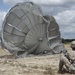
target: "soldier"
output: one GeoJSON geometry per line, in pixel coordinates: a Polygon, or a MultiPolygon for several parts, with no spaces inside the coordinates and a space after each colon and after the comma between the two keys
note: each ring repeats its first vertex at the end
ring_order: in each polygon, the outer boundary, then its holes
{"type": "Polygon", "coordinates": [[[72,51],[73,49],[75,52],[75,41],[72,41],[71,44],[72,51]]]}
{"type": "Polygon", "coordinates": [[[62,73],[65,72],[63,71],[70,73],[75,73],[75,51],[67,51],[66,53],[61,55],[59,63],[59,71],[57,72],[62,73]]]}

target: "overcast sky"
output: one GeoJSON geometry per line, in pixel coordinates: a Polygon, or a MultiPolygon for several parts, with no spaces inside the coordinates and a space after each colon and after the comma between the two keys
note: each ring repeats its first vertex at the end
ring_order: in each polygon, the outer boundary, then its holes
{"type": "Polygon", "coordinates": [[[75,0],[0,0],[0,28],[1,28],[4,18],[7,13],[9,9],[17,3],[20,2],[31,1],[39,5],[40,5],[40,6],[42,9],[45,15],[50,15],[54,16],[56,20],[59,25],[61,33],[61,37],[64,38],[69,39],[70,38],[74,39],[72,38],[75,38],[75,0]]]}

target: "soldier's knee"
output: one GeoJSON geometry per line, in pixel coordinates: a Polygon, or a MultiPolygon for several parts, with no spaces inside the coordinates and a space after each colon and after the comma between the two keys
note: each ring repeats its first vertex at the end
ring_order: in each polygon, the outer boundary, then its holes
{"type": "Polygon", "coordinates": [[[61,57],[60,60],[60,62],[65,62],[65,58],[63,57],[61,57]]]}

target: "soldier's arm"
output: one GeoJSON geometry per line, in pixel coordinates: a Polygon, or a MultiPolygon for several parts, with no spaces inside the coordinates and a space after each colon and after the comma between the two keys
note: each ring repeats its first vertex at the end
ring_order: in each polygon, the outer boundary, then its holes
{"type": "Polygon", "coordinates": [[[69,61],[72,65],[73,61],[73,60],[69,53],[67,52],[65,55],[65,56],[69,61]]]}
{"type": "Polygon", "coordinates": [[[68,52],[67,52],[63,55],[70,61],[71,59],[68,52]]]}

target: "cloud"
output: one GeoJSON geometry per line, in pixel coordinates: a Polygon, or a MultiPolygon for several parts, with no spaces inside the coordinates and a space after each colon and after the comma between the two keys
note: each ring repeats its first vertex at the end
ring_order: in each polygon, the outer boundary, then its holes
{"type": "Polygon", "coordinates": [[[66,38],[68,36],[64,34],[69,34],[68,37],[71,38],[73,38],[71,36],[75,37],[74,32],[75,34],[75,10],[67,10],[62,12],[61,12],[56,15],[55,16],[56,20],[58,23],[59,24],[62,35],[63,36],[66,38]],[[69,37],[69,35],[70,35],[70,36],[69,37]]]}
{"type": "Polygon", "coordinates": [[[4,3],[13,3],[14,4],[15,3],[27,1],[31,1],[38,4],[44,4],[55,5],[59,5],[65,3],[63,2],[67,2],[64,0],[3,0],[4,3]]]}
{"type": "Polygon", "coordinates": [[[68,3],[72,4],[70,3],[75,3],[75,0],[3,0],[4,3],[11,4],[16,4],[14,3],[22,2],[31,1],[38,4],[51,5],[59,5],[70,4],[68,3]]]}
{"type": "Polygon", "coordinates": [[[2,11],[0,11],[0,29],[1,31],[2,24],[6,14],[6,12],[2,11]]]}
{"type": "Polygon", "coordinates": [[[23,0],[3,0],[4,3],[9,4],[14,4],[19,2],[23,2],[23,0]]]}

